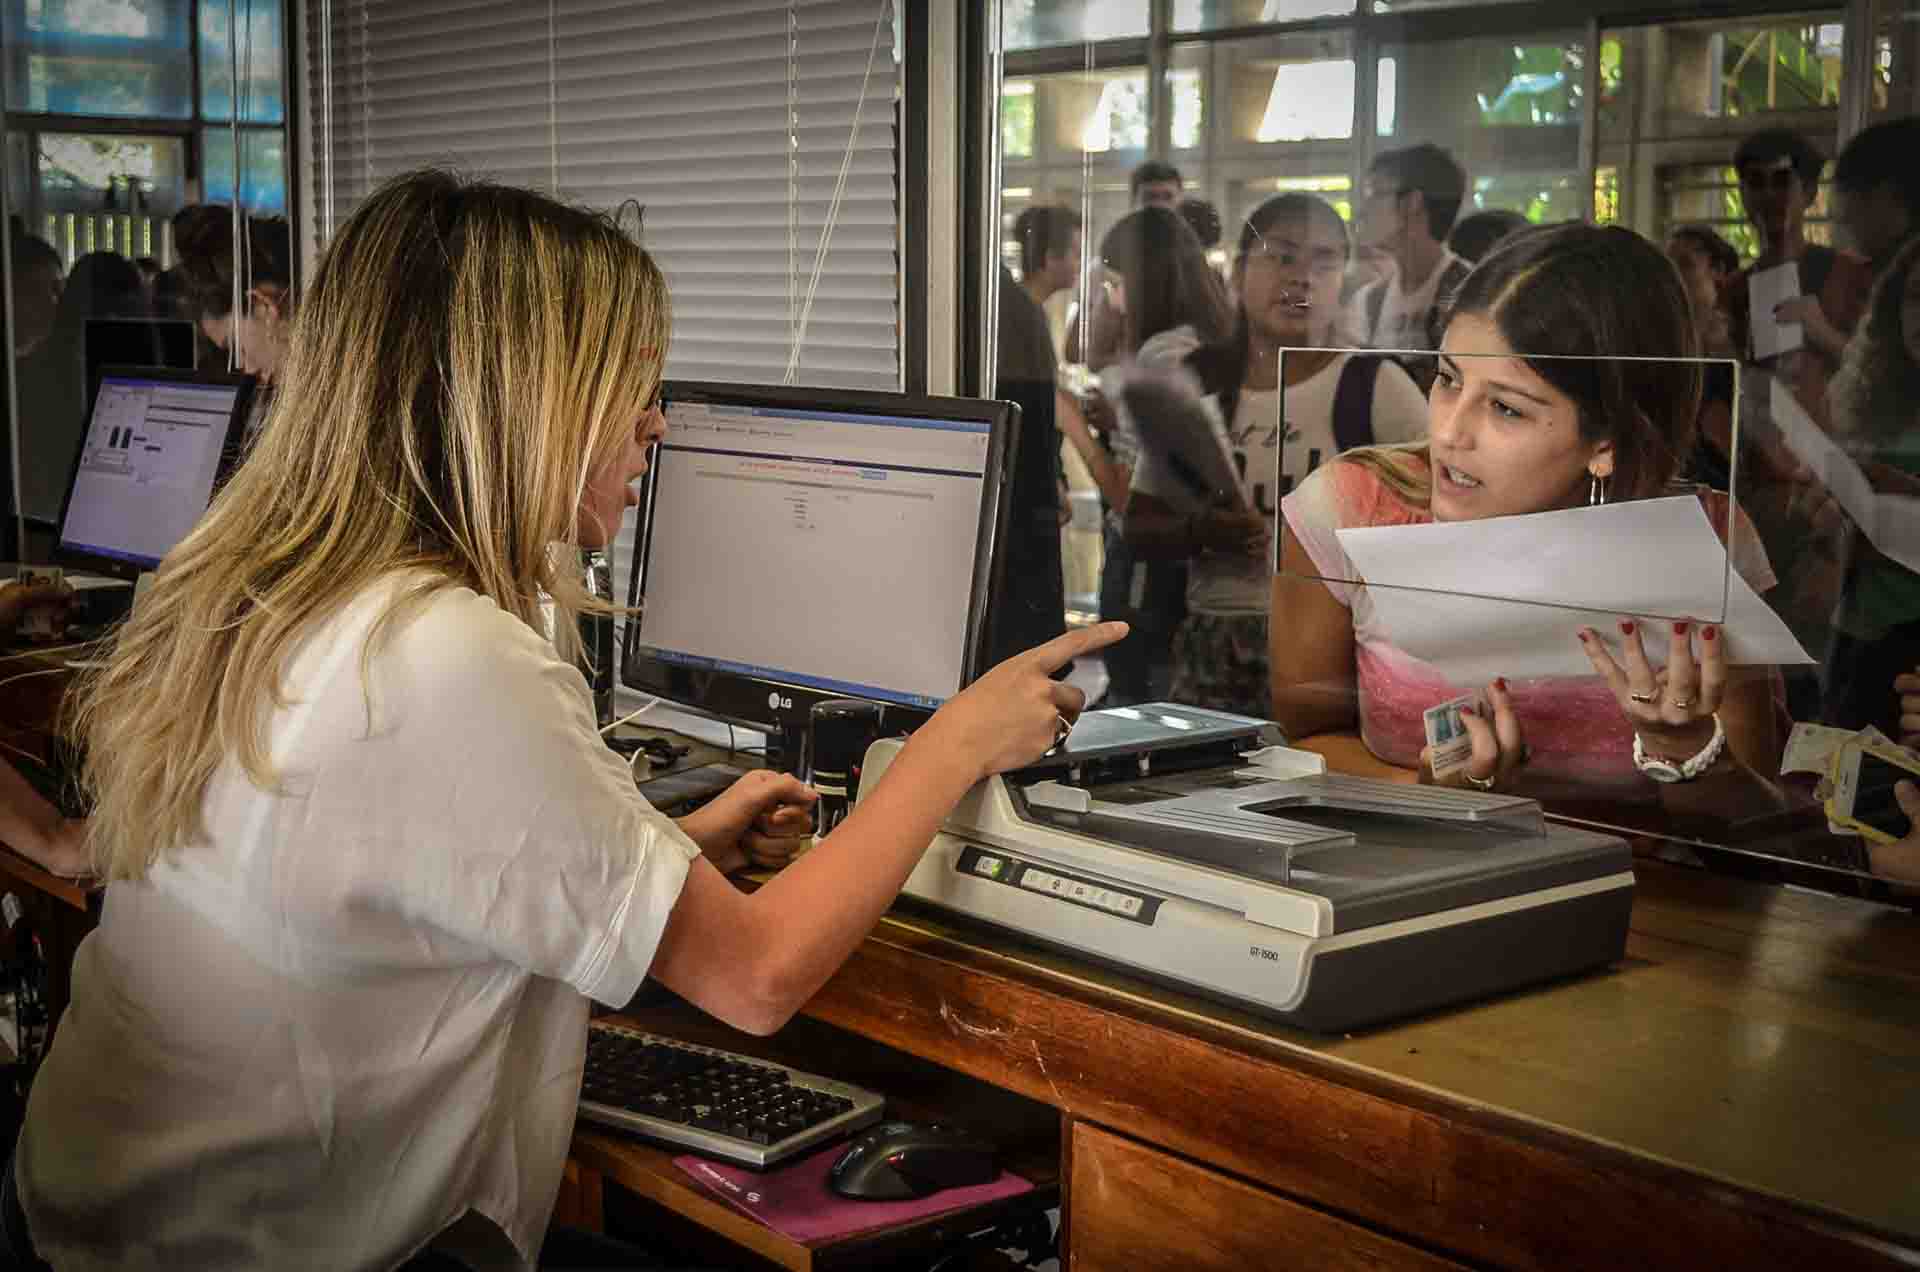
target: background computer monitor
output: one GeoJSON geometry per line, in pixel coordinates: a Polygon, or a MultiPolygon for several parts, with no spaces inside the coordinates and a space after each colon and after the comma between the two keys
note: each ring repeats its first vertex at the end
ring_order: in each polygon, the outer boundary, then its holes
{"type": "Polygon", "coordinates": [[[196,324],[182,319],[131,318],[86,318],[83,330],[84,369],[83,401],[91,402],[101,373],[105,367],[161,367],[193,371],[196,365],[196,324]]]}
{"type": "Polygon", "coordinates": [[[153,568],[200,519],[219,484],[239,456],[254,388],[253,377],[217,373],[113,366],[103,368],[91,405],[87,427],[64,498],[56,555],[61,563],[127,578],[153,568]]]}
{"type": "Polygon", "coordinates": [[[641,612],[627,623],[622,677],[628,687],[698,708],[719,718],[796,738],[816,701],[847,696],[886,704],[889,729],[919,722],[979,673],[1006,509],[1006,471],[1019,415],[1009,403],[879,393],[669,382],[662,393],[670,430],[649,468],[630,599],[641,612]]]}

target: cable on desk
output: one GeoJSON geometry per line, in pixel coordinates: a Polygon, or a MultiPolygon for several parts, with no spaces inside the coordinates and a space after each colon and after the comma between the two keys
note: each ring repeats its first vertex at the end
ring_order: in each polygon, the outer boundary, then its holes
{"type": "Polygon", "coordinates": [[[600,728],[599,732],[603,737],[609,734],[614,730],[637,719],[658,705],[661,700],[655,697],[628,714],[600,728]]]}

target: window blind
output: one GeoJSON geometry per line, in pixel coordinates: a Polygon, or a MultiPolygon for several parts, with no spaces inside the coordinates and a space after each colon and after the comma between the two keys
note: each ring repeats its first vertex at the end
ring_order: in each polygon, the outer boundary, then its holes
{"type": "MultiPolygon", "coordinates": [[[[607,210],[633,199],[645,207],[644,242],[668,275],[675,309],[667,372],[675,378],[886,389],[900,388],[897,133],[900,72],[889,0],[307,0],[303,105],[313,167],[303,178],[304,218],[318,248],[361,199],[388,177],[425,165],[448,166],[607,210]]],[[[634,521],[631,512],[612,554],[617,596],[626,595],[634,521]]]]}
{"type": "Polygon", "coordinates": [[[676,311],[668,372],[675,377],[777,383],[787,379],[796,337],[806,322],[792,381],[821,387],[899,387],[896,130],[899,72],[888,0],[499,0],[308,0],[306,107],[315,168],[305,182],[307,223],[321,242],[380,181],[419,165],[445,165],[607,209],[633,199],[646,207],[644,240],[670,278],[676,311]]]}

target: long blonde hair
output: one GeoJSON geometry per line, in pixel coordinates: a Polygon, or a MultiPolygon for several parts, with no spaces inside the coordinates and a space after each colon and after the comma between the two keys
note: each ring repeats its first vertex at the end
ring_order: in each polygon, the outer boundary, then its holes
{"type": "Polygon", "coordinates": [[[658,384],[671,320],[666,282],[651,258],[612,220],[529,192],[425,170],[392,180],[364,201],[336,233],[300,306],[275,400],[254,449],[194,531],[167,557],[105,664],[78,687],[71,730],[87,751],[82,779],[96,802],[89,837],[96,870],[113,879],[139,878],[163,855],[203,836],[202,803],[210,778],[231,757],[261,790],[274,787],[265,734],[272,708],[287,706],[287,661],[314,627],[384,576],[417,571],[372,628],[362,668],[409,614],[440,589],[465,585],[541,631],[543,601],[551,599],[556,639],[569,654],[577,613],[593,606],[561,545],[579,542],[579,504],[587,480],[627,446],[658,384]]]}

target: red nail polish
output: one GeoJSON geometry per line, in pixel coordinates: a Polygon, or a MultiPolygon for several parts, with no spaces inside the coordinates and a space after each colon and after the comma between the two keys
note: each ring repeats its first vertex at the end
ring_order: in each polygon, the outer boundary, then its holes
{"type": "Polygon", "coordinates": [[[1718,634],[1716,626],[1708,625],[1702,629],[1702,640],[1710,642],[1716,640],[1718,634]]]}
{"type": "Polygon", "coordinates": [[[1624,620],[1619,623],[1619,627],[1622,634],[1630,636],[1635,632],[1635,624],[1631,621],[1624,620]]]}
{"type": "Polygon", "coordinates": [[[1496,689],[1503,693],[1507,692],[1508,688],[1507,681],[1502,677],[1495,680],[1494,685],[1496,689]]]}
{"type": "Polygon", "coordinates": [[[1683,636],[1687,634],[1689,630],[1689,623],[1685,622],[1676,622],[1673,628],[1674,634],[1683,636]]]}
{"type": "Polygon", "coordinates": [[[1459,709],[1461,715],[1476,717],[1477,719],[1478,714],[1477,710],[1471,706],[1463,706],[1459,709]]]}

